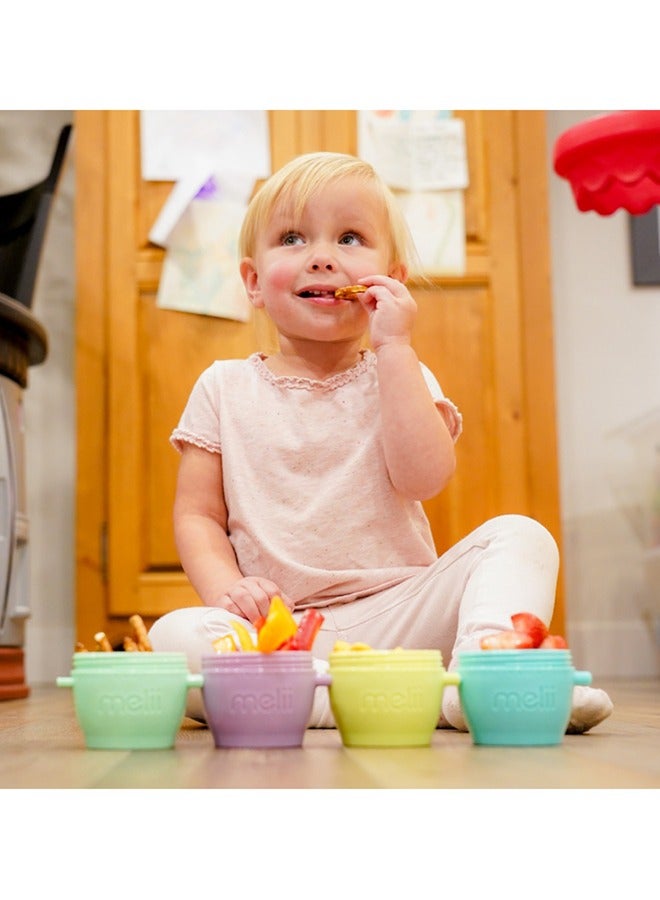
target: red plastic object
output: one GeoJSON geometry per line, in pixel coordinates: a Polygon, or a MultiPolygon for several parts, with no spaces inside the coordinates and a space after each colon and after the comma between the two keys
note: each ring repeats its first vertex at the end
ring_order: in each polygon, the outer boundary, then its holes
{"type": "Polygon", "coordinates": [[[596,117],[576,125],[564,132],[557,140],[554,147],[553,163],[555,172],[570,182],[577,206],[580,211],[594,211],[601,215],[609,215],[620,207],[635,215],[643,214],[660,202],[660,111],[623,111],[596,117]]]}

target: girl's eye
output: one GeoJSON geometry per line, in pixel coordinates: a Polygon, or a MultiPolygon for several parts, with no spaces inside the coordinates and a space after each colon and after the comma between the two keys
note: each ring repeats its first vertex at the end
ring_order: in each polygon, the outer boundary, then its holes
{"type": "Polygon", "coordinates": [[[347,232],[340,237],[339,244],[349,245],[360,244],[362,243],[361,237],[357,233],[353,232],[347,232]]]}
{"type": "Polygon", "coordinates": [[[304,241],[301,235],[295,232],[287,232],[282,235],[280,240],[281,244],[285,246],[292,246],[304,241]]]}

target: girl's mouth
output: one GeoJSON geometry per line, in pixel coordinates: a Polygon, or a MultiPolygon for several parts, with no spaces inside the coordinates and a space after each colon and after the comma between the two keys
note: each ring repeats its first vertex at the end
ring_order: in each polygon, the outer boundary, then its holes
{"type": "Polygon", "coordinates": [[[334,289],[320,289],[311,288],[299,291],[296,295],[301,299],[307,300],[319,305],[338,305],[345,302],[336,298],[334,289]]]}
{"type": "Polygon", "coordinates": [[[297,296],[306,299],[318,298],[325,299],[335,299],[335,294],[334,290],[323,290],[309,289],[298,292],[297,296]]]}

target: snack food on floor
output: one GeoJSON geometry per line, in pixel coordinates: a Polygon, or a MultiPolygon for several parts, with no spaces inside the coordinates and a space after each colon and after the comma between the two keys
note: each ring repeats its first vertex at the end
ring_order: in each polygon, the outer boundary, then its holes
{"type": "MultiPolygon", "coordinates": [[[[124,637],[122,646],[124,651],[135,652],[152,652],[153,649],[149,639],[146,627],[141,617],[137,613],[129,618],[129,625],[131,626],[133,634],[124,637]]],[[[114,652],[113,647],[105,632],[99,631],[93,636],[96,644],[95,650],[98,652],[114,652]]],[[[84,643],[77,641],[75,644],[74,653],[89,652],[84,643]]]]}
{"type": "Polygon", "coordinates": [[[102,632],[98,632],[93,636],[97,646],[97,650],[104,652],[112,652],[113,648],[105,633],[101,631],[102,632]]]}
{"type": "Polygon", "coordinates": [[[148,637],[147,629],[142,619],[139,615],[135,614],[129,618],[129,624],[133,629],[136,637],[138,650],[150,652],[152,651],[152,647],[148,637]]]}

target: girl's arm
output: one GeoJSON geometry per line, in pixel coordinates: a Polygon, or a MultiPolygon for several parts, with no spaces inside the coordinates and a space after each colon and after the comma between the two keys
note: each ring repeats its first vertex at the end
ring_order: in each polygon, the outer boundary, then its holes
{"type": "Polygon", "coordinates": [[[453,439],[442,415],[438,410],[422,373],[419,360],[411,344],[412,330],[417,310],[416,303],[403,283],[391,277],[373,276],[362,281],[369,289],[360,299],[370,314],[370,339],[376,354],[385,459],[393,486],[408,498],[423,500],[436,496],[447,484],[455,471],[455,452],[453,439]]]}
{"type": "Polygon", "coordinates": [[[204,604],[224,608],[251,621],[267,613],[271,597],[280,592],[275,584],[266,579],[257,577],[244,577],[239,568],[227,531],[227,511],[224,499],[221,455],[185,443],[183,447],[179,466],[174,507],[174,529],[176,545],[182,565],[192,585],[204,604]]]}
{"type": "Polygon", "coordinates": [[[447,485],[455,470],[455,452],[453,440],[443,417],[436,406],[422,373],[418,357],[409,343],[387,343],[376,350],[381,406],[384,454],[390,477],[395,488],[405,496],[420,500],[426,500],[438,494],[447,485]]]}

